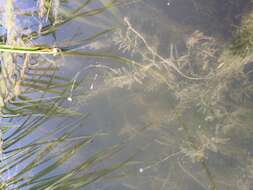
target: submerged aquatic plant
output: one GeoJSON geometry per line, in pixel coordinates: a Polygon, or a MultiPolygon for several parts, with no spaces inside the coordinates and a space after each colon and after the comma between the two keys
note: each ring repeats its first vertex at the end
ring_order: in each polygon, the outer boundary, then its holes
{"type": "MultiPolygon", "coordinates": [[[[146,125],[140,130],[136,130],[132,126],[120,131],[121,136],[125,135],[132,141],[151,132],[153,136],[149,143],[164,147],[166,155],[146,166],[138,167],[137,172],[145,178],[146,170],[157,169],[163,162],[173,173],[163,178],[162,190],[168,187],[186,188],[189,183],[194,187],[212,190],[250,188],[252,151],[247,145],[252,141],[252,83],[249,72],[244,69],[251,62],[250,45],[250,21],[243,17],[241,26],[236,37],[229,48],[214,36],[210,36],[199,30],[188,32],[180,52],[174,42],[169,45],[169,52],[167,56],[161,54],[156,44],[150,42],[150,36],[138,28],[131,18],[123,17],[119,29],[106,28],[101,31],[78,42],[74,41],[65,44],[57,42],[57,31],[64,25],[78,18],[86,18],[100,14],[116,5],[120,5],[121,1],[112,0],[97,8],[88,7],[93,1],[84,1],[77,7],[72,10],[64,10],[67,1],[49,0],[38,0],[35,13],[26,12],[17,16],[13,0],[9,0],[5,12],[7,16],[3,26],[5,32],[1,37],[0,51],[2,52],[2,68],[0,85],[1,93],[1,115],[4,121],[17,121],[17,125],[9,125],[1,127],[1,134],[3,138],[0,142],[2,151],[1,174],[1,189],[80,189],[126,164],[127,162],[100,168],[102,162],[121,150],[121,146],[113,146],[84,159],[81,163],[62,171],[61,169],[79,153],[101,135],[100,133],[82,136],[75,136],[75,131],[81,127],[84,117],[75,109],[70,109],[66,105],[82,99],[88,100],[116,88],[126,88],[130,96],[128,104],[136,104],[143,108],[138,118],[146,125]],[[63,59],[67,56],[96,58],[95,63],[84,68],[85,76],[79,81],[82,75],[77,74],[72,78],[60,76],[61,66],[57,63],[58,59],[63,59]],[[40,130],[52,118],[60,118],[62,123],[27,143],[25,139],[40,130]],[[20,17],[36,18],[40,23],[26,31],[27,25],[22,27],[18,21],[20,17]],[[37,44],[42,36],[53,36],[54,43],[45,45],[37,44]],[[111,45],[116,54],[102,52],[111,45]],[[98,58],[110,60],[106,65],[99,63],[98,58]],[[79,117],[73,124],[73,120],[62,120],[62,116],[70,118],[79,117]],[[95,41],[107,33],[107,40],[95,41]],[[237,49],[232,57],[232,49],[237,49]],[[243,175],[237,171],[241,167],[243,175]],[[82,91],[77,95],[78,89],[82,91]]],[[[198,9],[205,6],[199,1],[193,1],[198,9]]],[[[172,33],[177,33],[177,24],[171,24],[173,28],[172,33]]],[[[163,175],[158,173],[156,177],[163,175]]]]}
{"type": "Polygon", "coordinates": [[[252,20],[253,16],[252,9],[251,11],[243,16],[240,24],[235,32],[234,37],[231,44],[230,48],[233,54],[245,57],[252,54],[253,49],[252,45],[253,33],[253,25],[252,20]]]}
{"type": "MultiPolygon", "coordinates": [[[[113,88],[125,88],[124,93],[129,93],[128,104],[142,107],[141,113],[137,118],[146,124],[157,126],[148,128],[141,134],[144,135],[151,131],[153,137],[146,141],[166,148],[161,149],[170,153],[177,152],[176,156],[165,160],[169,171],[174,171],[165,180],[163,188],[175,186],[182,189],[189,189],[189,183],[192,188],[210,189],[214,190],[223,189],[250,189],[251,174],[246,171],[252,165],[247,161],[252,159],[252,149],[249,145],[252,141],[252,81],[250,77],[252,57],[250,51],[250,38],[244,38],[243,35],[252,32],[249,24],[243,24],[238,28],[238,39],[236,35],[229,43],[198,30],[188,33],[181,52],[176,51],[176,45],[169,45],[170,51],[167,56],[162,56],[156,46],[149,42],[151,37],[139,28],[131,22],[131,18],[126,18],[123,14],[122,23],[119,28],[112,36],[114,48],[120,50],[122,56],[129,59],[121,59],[127,65],[105,66],[99,66],[96,71],[103,78],[105,83],[92,91],[95,98],[113,88]],[[183,176],[179,180],[178,176],[183,176]],[[245,32],[246,27],[249,31],[245,32]],[[246,54],[242,53],[246,50],[246,54]]],[[[164,179],[162,162],[157,161],[155,167],[143,166],[137,168],[143,178],[147,169],[154,169],[145,176],[150,180],[153,171],[153,176],[164,179]],[[162,171],[156,173],[156,170],[162,171]]],[[[137,132],[128,128],[121,131],[120,135],[125,135],[133,140],[137,132]]],[[[204,1],[193,1],[204,6],[204,1]]],[[[243,23],[246,17],[241,18],[243,23]]],[[[137,135],[136,139],[141,137],[137,135]]],[[[247,22],[251,22],[250,18],[247,22]]]]}

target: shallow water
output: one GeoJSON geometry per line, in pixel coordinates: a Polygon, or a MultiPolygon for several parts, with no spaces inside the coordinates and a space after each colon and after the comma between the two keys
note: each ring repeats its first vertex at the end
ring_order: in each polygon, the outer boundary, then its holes
{"type": "MultiPolygon", "coordinates": [[[[199,115],[186,114],[183,121],[175,122],[169,122],[174,104],[177,100],[170,95],[170,90],[163,85],[153,87],[148,84],[134,84],[124,88],[105,86],[97,73],[95,72],[93,76],[98,75],[97,80],[91,80],[92,90],[98,93],[84,101],[81,96],[76,100],[80,106],[80,109],[91,114],[87,121],[87,130],[101,130],[109,135],[102,142],[105,146],[112,143],[123,142],[127,145],[119,159],[123,160],[137,152],[132,161],[123,171],[127,176],[119,179],[103,180],[86,188],[89,189],[124,189],[153,190],[178,189],[182,190],[213,189],[252,189],[251,183],[241,163],[248,159],[240,156],[222,152],[225,147],[225,152],[233,152],[232,154],[241,154],[233,149],[233,143],[242,143],[228,140],[232,137],[224,135],[224,144],[228,143],[228,146],[223,147],[223,141],[219,151],[214,147],[209,147],[206,153],[206,162],[202,163],[188,157],[187,153],[182,152],[182,146],[185,142],[185,132],[181,125],[186,125],[198,135],[199,126],[206,127],[199,115]],[[246,176],[241,178],[238,176],[246,176]]],[[[233,27],[230,26],[236,23],[238,18],[230,15],[237,15],[245,9],[246,3],[240,3],[232,9],[233,13],[227,12],[222,8],[229,5],[224,2],[217,5],[197,5],[197,1],[175,1],[170,2],[164,1],[146,1],[121,7],[113,12],[119,21],[127,16],[134,28],[144,35],[149,44],[156,48],[160,55],[167,57],[173,56],[171,50],[172,45],[178,48],[178,55],[185,51],[185,41],[190,34],[197,30],[224,42],[231,37],[233,27]],[[211,9],[215,9],[214,14],[211,9]]],[[[217,134],[210,125],[205,134],[214,139],[217,134]]],[[[250,144],[246,143],[245,148],[249,155],[253,152],[250,144]]],[[[96,149],[99,143],[95,141],[92,148],[96,149]]],[[[106,19],[114,25],[114,20],[106,19]]],[[[120,53],[117,49],[111,53],[120,53]]],[[[125,53],[129,57],[129,52],[125,53]]],[[[125,26],[121,26],[125,30],[125,26]]]]}
{"type": "MultiPolygon", "coordinates": [[[[249,190],[253,189],[252,126],[252,102],[238,101],[232,91],[225,94],[216,102],[210,98],[217,97],[213,94],[219,89],[223,89],[223,84],[227,85],[233,89],[240,89],[240,85],[230,84],[225,77],[220,81],[214,80],[208,83],[187,79],[175,69],[161,65],[168,60],[177,61],[176,63],[190,78],[208,76],[209,72],[203,65],[210,69],[212,75],[216,63],[221,53],[221,49],[229,43],[235,30],[235,25],[239,23],[241,15],[245,14],[251,5],[248,1],[208,1],[204,3],[198,0],[139,0],[121,2],[117,8],[112,8],[94,17],[79,18],[63,26],[56,34],[56,40],[52,36],[40,39],[40,41],[62,46],[70,41],[79,42],[83,39],[99,31],[113,27],[119,29],[114,33],[106,34],[93,43],[85,44],[75,49],[79,50],[123,56],[140,63],[141,67],[118,61],[114,59],[59,56],[53,60],[62,67],[58,74],[72,78],[73,83],[83,80],[76,89],[70,88],[68,93],[70,98],[63,103],[66,107],[79,111],[82,115],[89,114],[74,133],[74,136],[88,135],[97,133],[97,137],[88,145],[87,149],[81,151],[72,159],[62,166],[61,171],[73,167],[98,151],[116,144],[124,145],[122,150],[116,155],[100,163],[97,168],[125,161],[131,157],[130,161],[123,167],[102,179],[88,185],[83,189],[94,190],[199,190],[206,189],[215,190],[249,190]],[[193,47],[197,43],[212,43],[215,38],[215,45],[211,44],[211,51],[200,55],[201,49],[192,53],[197,56],[191,59],[193,67],[180,65],[190,53],[188,45],[189,39],[198,30],[201,40],[191,41],[193,47]],[[238,118],[234,127],[228,128],[235,123],[230,116],[238,118]],[[208,55],[214,48],[216,53],[208,55]],[[164,60],[159,63],[160,55],[164,60]],[[247,110],[248,116],[241,111],[247,110]],[[154,70],[148,68],[151,63],[154,70]],[[232,102],[226,102],[230,97],[232,102]],[[193,70],[187,71],[188,67],[193,70]]],[[[62,119],[52,119],[33,135],[37,136],[47,132],[58,126],[62,119]]],[[[66,122],[73,123],[78,118],[66,118],[66,122]]],[[[96,2],[89,7],[96,8],[101,4],[96,2]]],[[[245,97],[252,97],[252,94],[246,94],[245,97]]],[[[205,49],[207,44],[199,47],[205,49]]],[[[76,1],[68,6],[74,6],[76,1]]],[[[105,3],[109,1],[100,1],[105,3]]]]}

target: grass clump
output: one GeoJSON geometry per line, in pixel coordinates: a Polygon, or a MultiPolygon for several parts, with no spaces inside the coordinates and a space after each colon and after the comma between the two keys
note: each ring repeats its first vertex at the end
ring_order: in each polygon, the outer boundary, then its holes
{"type": "Polygon", "coordinates": [[[232,41],[231,46],[230,48],[233,54],[245,57],[252,54],[253,48],[252,42],[253,38],[253,25],[252,20],[253,16],[252,9],[251,11],[243,16],[240,24],[237,28],[234,35],[234,39],[232,41]]]}

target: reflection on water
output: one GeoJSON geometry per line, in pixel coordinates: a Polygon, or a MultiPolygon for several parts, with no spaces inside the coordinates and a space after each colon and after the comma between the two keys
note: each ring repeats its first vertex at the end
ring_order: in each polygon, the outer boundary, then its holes
{"type": "MultiPolygon", "coordinates": [[[[85,148],[78,151],[77,155],[61,166],[57,174],[81,163],[100,150],[119,144],[124,148],[117,155],[107,158],[88,169],[89,172],[130,159],[124,166],[95,182],[89,182],[84,189],[95,190],[200,190],[204,189],[217,190],[251,190],[253,186],[253,152],[252,143],[253,135],[252,120],[253,112],[252,55],[251,46],[246,43],[252,44],[252,34],[247,27],[252,14],[252,4],[250,0],[128,0],[118,2],[116,7],[110,7],[104,12],[93,17],[93,12],[78,18],[60,28],[54,35],[37,40],[63,47],[59,57],[42,57],[45,60],[61,66],[57,74],[71,79],[63,94],[64,98],[63,103],[64,108],[70,108],[74,117],[52,119],[32,134],[36,137],[47,132],[50,140],[63,133],[66,128],[76,122],[78,117],[89,114],[71,134],[76,137],[83,135],[94,135],[85,148]],[[83,39],[113,27],[113,29],[90,39],[83,39]],[[239,55],[242,46],[248,52],[243,56],[239,55]],[[62,127],[56,134],[49,132],[62,127]],[[66,51],[67,45],[74,48],[66,51]]],[[[71,143],[63,142],[49,156],[55,156],[71,143]]],[[[105,0],[99,0],[85,8],[94,9],[109,2],[105,0]]],[[[61,9],[65,13],[83,1],[74,1],[61,9]]]]}

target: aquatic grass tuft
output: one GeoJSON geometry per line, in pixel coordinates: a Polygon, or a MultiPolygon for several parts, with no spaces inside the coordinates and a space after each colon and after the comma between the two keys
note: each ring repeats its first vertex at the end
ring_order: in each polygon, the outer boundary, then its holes
{"type": "Polygon", "coordinates": [[[238,55],[244,58],[247,56],[251,55],[253,50],[252,42],[253,36],[253,25],[252,20],[253,16],[252,9],[251,11],[242,17],[242,19],[240,25],[236,27],[236,30],[234,34],[234,37],[230,46],[230,49],[233,54],[238,55]]]}

